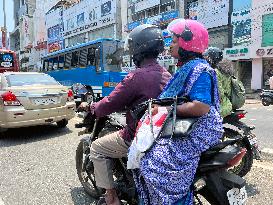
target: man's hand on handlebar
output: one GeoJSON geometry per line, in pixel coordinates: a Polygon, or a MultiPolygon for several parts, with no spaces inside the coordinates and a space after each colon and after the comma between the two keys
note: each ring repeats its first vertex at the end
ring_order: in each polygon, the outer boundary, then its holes
{"type": "Polygon", "coordinates": [[[84,112],[82,111],[89,112],[90,112],[90,104],[86,102],[82,102],[77,109],[78,112],[84,112]]]}

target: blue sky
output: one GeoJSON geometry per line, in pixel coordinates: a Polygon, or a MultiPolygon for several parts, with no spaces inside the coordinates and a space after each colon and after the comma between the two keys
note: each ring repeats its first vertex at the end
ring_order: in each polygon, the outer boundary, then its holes
{"type": "MultiPolygon", "coordinates": [[[[7,0],[5,1],[6,5],[6,16],[7,28],[10,33],[14,28],[13,10],[13,0],[7,0]]],[[[3,27],[4,25],[3,7],[3,0],[0,0],[0,27],[3,27]]]]}

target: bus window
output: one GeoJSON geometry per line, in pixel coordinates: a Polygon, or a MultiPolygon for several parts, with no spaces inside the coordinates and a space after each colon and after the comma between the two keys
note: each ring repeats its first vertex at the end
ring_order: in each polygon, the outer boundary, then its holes
{"type": "Polygon", "coordinates": [[[79,62],[79,66],[82,67],[86,67],[87,63],[87,59],[88,51],[87,49],[84,49],[80,50],[79,62]]]}
{"type": "Polygon", "coordinates": [[[48,70],[53,70],[53,61],[54,60],[50,59],[49,59],[48,63],[49,61],[48,70]]]}
{"type": "Polygon", "coordinates": [[[64,67],[64,56],[62,55],[63,56],[59,56],[58,64],[58,68],[61,69],[65,68],[64,67]]]}
{"type": "Polygon", "coordinates": [[[43,71],[48,71],[48,68],[49,64],[48,60],[44,60],[43,63],[43,71]]]}
{"type": "Polygon", "coordinates": [[[66,69],[70,69],[72,56],[72,53],[68,53],[66,54],[65,55],[64,68],[66,69]]]}
{"type": "Polygon", "coordinates": [[[87,61],[87,65],[95,66],[95,48],[88,48],[87,61]]]}
{"type": "Polygon", "coordinates": [[[103,62],[104,60],[105,70],[107,71],[116,72],[120,72],[122,71],[121,66],[122,68],[122,64],[124,52],[123,44],[119,42],[113,43],[105,42],[103,50],[104,54],[103,55],[104,57],[103,62]]]}
{"type": "Polygon", "coordinates": [[[53,65],[52,66],[52,70],[57,70],[58,68],[58,61],[59,61],[58,57],[56,57],[52,59],[53,65]]]}
{"type": "Polygon", "coordinates": [[[72,55],[71,66],[73,67],[77,67],[79,64],[79,51],[74,51],[73,53],[72,51],[72,55]]]}

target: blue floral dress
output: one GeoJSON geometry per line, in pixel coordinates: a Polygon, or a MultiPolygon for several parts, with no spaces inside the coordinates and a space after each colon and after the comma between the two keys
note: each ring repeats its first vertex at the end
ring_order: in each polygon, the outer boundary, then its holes
{"type": "Polygon", "coordinates": [[[193,197],[190,188],[199,162],[201,153],[208,149],[212,146],[218,144],[222,134],[222,120],[219,113],[219,100],[217,80],[215,72],[204,59],[195,59],[182,66],[166,86],[159,98],[178,96],[189,96],[191,100],[196,100],[210,105],[210,111],[198,119],[197,125],[188,137],[182,138],[160,138],[146,154],[142,157],[139,170],[136,170],[134,176],[141,204],[148,205],[154,205],[193,204],[193,197]]]}

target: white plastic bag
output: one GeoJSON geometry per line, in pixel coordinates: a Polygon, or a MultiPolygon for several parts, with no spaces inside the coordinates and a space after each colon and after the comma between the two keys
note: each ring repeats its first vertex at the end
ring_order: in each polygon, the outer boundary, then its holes
{"type": "Polygon", "coordinates": [[[136,135],[129,149],[128,156],[127,169],[134,169],[139,168],[140,161],[143,156],[144,156],[144,152],[150,148],[153,144],[157,137],[158,137],[166,118],[168,114],[166,107],[159,107],[158,109],[158,113],[152,116],[152,121],[150,116],[147,111],[139,122],[137,128],[136,135]]]}

